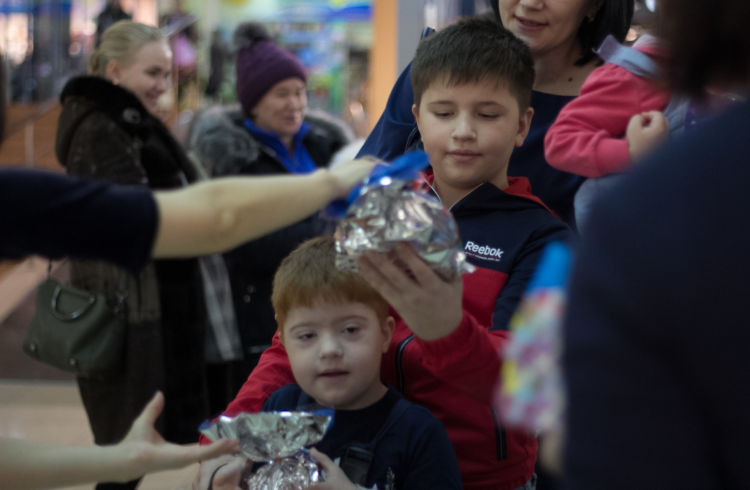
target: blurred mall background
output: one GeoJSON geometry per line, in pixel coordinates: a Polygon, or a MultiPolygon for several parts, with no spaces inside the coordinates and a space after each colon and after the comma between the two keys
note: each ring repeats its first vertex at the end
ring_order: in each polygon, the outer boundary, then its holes
{"type": "MultiPolygon", "coordinates": [[[[182,47],[182,39],[189,39],[194,52],[178,58],[195,59],[195,71],[186,76],[191,77],[175,108],[194,110],[206,102],[204,93],[211,71],[211,44],[223,49],[227,59],[231,58],[231,34],[238,23],[249,19],[266,23],[279,42],[301,57],[310,73],[310,107],[326,110],[351,122],[359,133],[365,133],[383,105],[389,89],[398,72],[411,59],[423,25],[438,27],[460,15],[469,15],[488,9],[486,0],[122,0],[1,0],[0,5],[0,49],[5,65],[5,96],[11,105],[42,104],[55,99],[67,79],[84,71],[87,57],[96,43],[97,19],[109,4],[117,4],[136,21],[163,26],[182,47]]],[[[224,63],[224,76],[215,99],[223,103],[234,100],[233,63],[224,63]]]]}

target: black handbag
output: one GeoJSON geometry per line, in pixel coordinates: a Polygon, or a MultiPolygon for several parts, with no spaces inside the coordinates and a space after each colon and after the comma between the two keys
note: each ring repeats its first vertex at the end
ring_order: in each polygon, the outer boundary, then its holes
{"type": "Polygon", "coordinates": [[[85,378],[103,379],[116,375],[123,370],[126,336],[126,320],[124,308],[126,279],[122,277],[115,305],[110,305],[103,294],[95,294],[60,282],[48,276],[38,288],[36,299],[36,310],[23,343],[23,349],[30,356],[42,362],[85,378]]]}

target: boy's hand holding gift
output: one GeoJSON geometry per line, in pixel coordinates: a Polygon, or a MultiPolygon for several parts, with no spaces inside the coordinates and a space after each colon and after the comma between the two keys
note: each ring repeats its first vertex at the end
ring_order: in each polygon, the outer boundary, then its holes
{"type": "Polygon", "coordinates": [[[417,336],[425,340],[435,340],[449,335],[458,327],[462,319],[462,295],[463,283],[460,275],[455,275],[449,282],[426,263],[418,254],[412,245],[403,243],[395,246],[391,253],[366,252],[359,260],[360,273],[384,298],[399,314],[404,321],[417,336]]]}
{"type": "MultiPolygon", "coordinates": [[[[294,488],[302,489],[321,480],[321,474],[316,461],[305,448],[318,442],[322,439],[333,418],[331,410],[323,410],[316,412],[276,412],[242,413],[234,417],[221,417],[208,428],[203,430],[202,434],[211,439],[230,436],[239,441],[240,452],[249,462],[268,463],[261,466],[248,476],[239,478],[239,485],[250,490],[270,490],[294,488]]],[[[216,469],[208,488],[234,488],[238,479],[236,474],[244,472],[245,466],[235,458],[216,469]]]]}
{"type": "Polygon", "coordinates": [[[447,336],[460,324],[462,317],[462,272],[472,272],[473,267],[465,261],[455,221],[438,199],[423,190],[419,178],[419,171],[427,165],[427,157],[422,151],[402,156],[390,165],[376,168],[368,180],[350,198],[351,205],[339,214],[344,216],[336,231],[339,268],[359,269],[361,275],[392,305],[419,338],[431,340],[447,336]]]}
{"type": "Polygon", "coordinates": [[[321,469],[325,474],[325,481],[311,485],[307,490],[357,490],[358,486],[352,483],[341,468],[325,454],[313,448],[309,451],[318,463],[321,469]]]}

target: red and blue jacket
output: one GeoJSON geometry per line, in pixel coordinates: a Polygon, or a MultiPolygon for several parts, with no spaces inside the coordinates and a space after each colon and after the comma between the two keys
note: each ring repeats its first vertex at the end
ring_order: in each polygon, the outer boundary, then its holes
{"type": "MultiPolygon", "coordinates": [[[[408,400],[428,408],[444,425],[458,457],[464,489],[510,490],[522,485],[532,477],[537,453],[536,439],[526,432],[502,428],[497,423],[492,407],[492,397],[500,371],[499,349],[508,340],[507,324],[525,289],[546,244],[552,241],[570,241],[571,230],[531,194],[528,179],[509,177],[509,188],[503,191],[491,184],[482,184],[450,208],[458,226],[468,260],[478,268],[474,273],[464,275],[463,318],[459,327],[447,337],[431,341],[417,339],[407,325],[395,315],[397,322],[390,348],[384,356],[381,371],[383,381],[397,388],[408,400]]],[[[265,400],[278,388],[294,381],[284,349],[275,335],[273,344],[262,356],[259,363],[225,413],[230,416],[243,412],[258,412],[265,400]]]]}

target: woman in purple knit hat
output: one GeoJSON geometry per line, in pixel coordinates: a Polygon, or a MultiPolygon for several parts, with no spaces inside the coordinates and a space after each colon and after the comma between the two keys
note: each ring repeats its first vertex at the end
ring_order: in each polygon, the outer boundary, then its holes
{"type": "MultiPolygon", "coordinates": [[[[239,106],[213,106],[199,113],[193,122],[187,147],[199,158],[211,177],[235,175],[304,174],[328,165],[333,155],[352,139],[352,132],[343,123],[324,113],[312,113],[307,108],[307,73],[297,57],[277,44],[262,24],[247,22],[239,26],[233,35],[236,52],[236,90],[239,106]]],[[[327,223],[314,216],[228,252],[225,257],[232,287],[234,304],[243,347],[243,360],[233,365],[234,386],[227,386],[231,398],[242,384],[273,336],[276,326],[270,300],[272,278],[281,260],[306,239],[327,233],[327,223]]]]}

